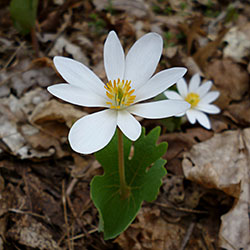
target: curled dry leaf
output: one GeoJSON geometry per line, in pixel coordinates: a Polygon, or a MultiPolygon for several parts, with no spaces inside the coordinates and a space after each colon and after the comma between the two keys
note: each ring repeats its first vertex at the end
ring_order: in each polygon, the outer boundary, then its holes
{"type": "Polygon", "coordinates": [[[73,43],[63,36],[60,36],[56,41],[53,48],[51,50],[49,54],[49,56],[55,56],[63,54],[64,50],[65,51],[72,56],[75,60],[79,61],[88,66],[89,64],[89,60],[85,54],[82,51],[81,47],[73,43]]]}
{"type": "Polygon", "coordinates": [[[183,153],[183,152],[187,151],[194,145],[201,141],[207,140],[213,136],[213,132],[205,129],[201,127],[197,127],[199,128],[194,128],[188,129],[186,133],[182,132],[165,134],[160,136],[159,142],[166,141],[168,142],[168,149],[166,153],[163,157],[168,160],[166,165],[167,169],[168,170],[177,175],[183,175],[183,172],[181,166],[181,162],[180,157],[183,153]]]}
{"type": "Polygon", "coordinates": [[[224,41],[228,43],[228,45],[224,48],[223,53],[225,57],[229,57],[233,58],[236,62],[244,62],[244,57],[246,57],[250,55],[250,23],[247,23],[246,25],[238,27],[239,26],[235,27],[235,26],[231,28],[224,38],[224,41]]]}
{"type": "Polygon", "coordinates": [[[149,12],[149,8],[147,4],[142,0],[129,0],[125,1],[121,0],[112,1],[106,0],[94,0],[93,2],[96,7],[97,10],[107,10],[107,8],[111,8],[115,10],[125,11],[127,14],[136,16],[138,18],[142,18],[147,16],[149,12]]]}
{"type": "Polygon", "coordinates": [[[244,125],[250,125],[250,100],[246,100],[242,102],[229,105],[228,110],[230,114],[237,122],[238,123],[244,125]]]}
{"type": "Polygon", "coordinates": [[[51,234],[48,229],[39,222],[34,219],[30,216],[29,215],[26,215],[22,216],[18,223],[9,230],[7,235],[10,237],[12,236],[18,242],[23,245],[41,250],[54,249],[61,249],[57,244],[52,238],[51,234]]]}
{"type": "Polygon", "coordinates": [[[22,102],[13,96],[12,95],[7,98],[2,98],[0,101],[0,137],[3,143],[3,148],[10,153],[23,159],[41,158],[50,156],[54,153],[54,149],[43,151],[45,150],[37,150],[31,147],[25,136],[31,136],[38,133],[39,131],[38,129],[32,126],[25,123],[27,117],[23,108],[24,107],[22,102]]]}
{"type": "Polygon", "coordinates": [[[225,59],[221,60],[215,60],[209,64],[205,70],[205,74],[207,78],[212,80],[217,88],[220,92],[220,97],[216,103],[218,105],[222,108],[226,108],[231,100],[242,100],[243,95],[248,91],[249,87],[249,76],[247,72],[240,65],[235,63],[229,59],[225,59]]]}
{"type": "Polygon", "coordinates": [[[128,249],[135,250],[140,249],[144,250],[149,249],[157,249],[161,250],[168,249],[180,249],[182,240],[185,234],[185,229],[181,226],[177,224],[168,223],[162,218],[160,210],[156,208],[142,208],[137,216],[137,222],[131,225],[128,230],[121,234],[115,241],[124,249],[128,249]]]}
{"type": "Polygon", "coordinates": [[[81,111],[73,106],[69,104],[65,104],[53,99],[54,100],[47,101],[39,104],[32,113],[29,117],[29,119],[31,123],[44,127],[45,122],[53,122],[64,123],[69,129],[73,124],[74,122],[85,115],[86,115],[86,112],[81,111]]]}
{"type": "Polygon", "coordinates": [[[221,134],[217,134],[207,141],[194,145],[188,154],[186,153],[182,164],[185,176],[189,180],[194,181],[208,188],[213,188],[221,190],[235,198],[235,203],[232,209],[227,214],[222,216],[222,222],[220,230],[220,246],[229,249],[247,249],[249,242],[249,221],[248,214],[249,194],[250,182],[249,184],[250,140],[250,128],[234,131],[227,131],[221,134]]]}

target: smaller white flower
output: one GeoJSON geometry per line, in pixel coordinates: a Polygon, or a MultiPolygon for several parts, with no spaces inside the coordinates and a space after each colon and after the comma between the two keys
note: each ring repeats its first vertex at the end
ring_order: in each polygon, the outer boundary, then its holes
{"type": "Polygon", "coordinates": [[[190,123],[193,124],[197,121],[203,126],[208,129],[211,129],[211,125],[210,121],[208,117],[205,113],[212,114],[216,114],[220,112],[220,109],[216,105],[210,104],[219,97],[220,94],[219,91],[209,91],[212,85],[212,81],[208,81],[200,85],[201,79],[199,74],[195,74],[191,79],[188,87],[186,82],[184,78],[180,79],[177,83],[177,89],[179,93],[172,91],[167,91],[163,92],[168,99],[177,100],[184,100],[191,104],[191,107],[184,113],[178,115],[178,117],[183,116],[185,113],[190,123]]]}

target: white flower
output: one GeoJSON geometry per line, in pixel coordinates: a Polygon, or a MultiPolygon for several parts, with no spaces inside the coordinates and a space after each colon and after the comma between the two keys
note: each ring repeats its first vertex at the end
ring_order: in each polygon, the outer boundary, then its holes
{"type": "Polygon", "coordinates": [[[130,49],[126,57],[120,42],[115,32],[111,31],[108,36],[104,45],[104,64],[108,82],[106,85],[88,68],[82,64],[74,60],[63,57],[55,57],[54,60],[55,67],[67,83],[57,84],[48,88],[48,91],[55,96],[73,104],[89,107],[103,107],[108,109],[85,116],[74,123],[69,133],[69,141],[73,150],[80,153],[89,154],[99,150],[106,146],[112,138],[118,126],[125,135],[131,140],[135,141],[141,135],[141,125],[131,114],[137,115],[145,118],[156,119],[173,116],[186,111],[190,106],[187,102],[179,100],[166,100],[155,102],[136,104],[140,101],[143,101],[153,97],[164,91],[178,81],[186,72],[186,68],[173,68],[162,71],[151,77],[155,70],[160,59],[163,45],[162,39],[157,33],[149,33],[140,38],[130,49]]]}
{"type": "Polygon", "coordinates": [[[204,113],[215,114],[220,113],[220,109],[216,105],[210,104],[217,99],[220,93],[217,91],[209,91],[212,85],[212,81],[208,81],[200,85],[201,81],[199,74],[195,74],[191,79],[188,87],[186,82],[183,78],[177,81],[177,87],[179,94],[174,91],[165,91],[164,93],[167,98],[173,100],[184,100],[190,103],[191,107],[184,113],[177,116],[183,116],[185,113],[191,124],[195,124],[196,120],[203,126],[210,130],[211,126],[208,116],[204,113]]]}

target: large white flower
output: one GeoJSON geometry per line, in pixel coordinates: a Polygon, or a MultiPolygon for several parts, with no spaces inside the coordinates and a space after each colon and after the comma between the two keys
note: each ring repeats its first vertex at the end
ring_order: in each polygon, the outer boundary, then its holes
{"type": "Polygon", "coordinates": [[[199,74],[194,74],[191,79],[188,87],[186,82],[184,78],[181,78],[177,83],[177,89],[179,93],[172,91],[165,91],[164,93],[167,98],[171,100],[184,100],[190,103],[191,107],[184,113],[176,116],[183,116],[185,113],[190,123],[195,124],[196,120],[203,126],[210,130],[211,126],[208,116],[204,113],[212,114],[216,114],[220,112],[220,109],[216,105],[210,104],[219,97],[219,91],[209,91],[212,85],[212,81],[208,81],[200,85],[201,79],[199,74]]]}
{"type": "Polygon", "coordinates": [[[48,88],[49,92],[57,97],[73,104],[89,107],[103,107],[108,109],[85,116],[74,123],[69,133],[69,141],[73,150],[80,153],[89,154],[99,150],[106,146],[113,136],[117,126],[131,140],[135,141],[141,135],[141,125],[131,114],[137,115],[145,118],[156,119],[173,116],[186,111],[190,106],[187,102],[180,100],[167,100],[138,104],[139,101],[143,101],[153,97],[159,94],[175,83],[186,73],[186,69],[178,67],[165,70],[158,73],[151,78],[156,68],[161,56],[163,44],[162,39],[157,33],[149,33],[140,38],[131,48],[125,58],[123,49],[119,40],[115,32],[111,31],[106,40],[104,46],[104,63],[106,74],[109,82],[105,85],[91,70],[82,64],[74,60],[63,57],[55,57],[54,60],[55,67],[67,83],[57,84],[48,88]]]}

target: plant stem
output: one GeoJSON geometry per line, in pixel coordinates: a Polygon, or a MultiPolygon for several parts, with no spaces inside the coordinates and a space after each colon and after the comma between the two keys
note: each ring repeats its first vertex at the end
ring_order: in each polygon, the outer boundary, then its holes
{"type": "Polygon", "coordinates": [[[129,188],[126,183],[125,175],[124,158],[123,141],[123,135],[122,131],[118,128],[118,160],[119,168],[120,186],[120,191],[121,199],[125,199],[129,196],[130,192],[129,188]]]}

